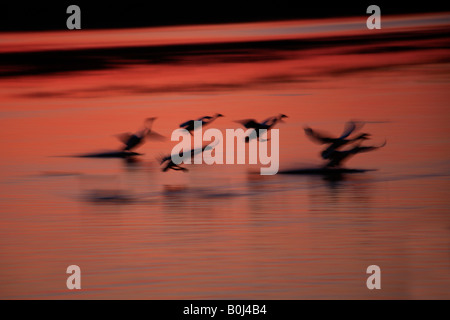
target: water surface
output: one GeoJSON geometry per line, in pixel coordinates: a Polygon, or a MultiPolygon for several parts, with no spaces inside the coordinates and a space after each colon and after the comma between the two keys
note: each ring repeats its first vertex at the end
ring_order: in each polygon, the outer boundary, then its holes
{"type": "Polygon", "coordinates": [[[449,298],[450,226],[448,191],[450,170],[449,135],[449,15],[431,15],[389,18],[381,31],[366,30],[364,19],[343,19],[146,29],[84,31],[70,35],[66,32],[0,34],[0,125],[2,129],[0,168],[0,297],[4,299],[101,299],[108,298],[133,299],[414,299],[449,298]],[[157,159],[170,151],[176,142],[150,141],[137,150],[145,155],[132,164],[121,159],[94,159],[66,157],[75,154],[115,149],[121,146],[113,134],[136,130],[148,116],[158,116],[153,128],[168,137],[180,122],[219,112],[226,115],[213,124],[221,130],[240,127],[233,120],[252,118],[261,120],[281,112],[290,116],[280,128],[280,170],[320,165],[319,148],[302,134],[305,124],[338,135],[349,118],[367,121],[364,130],[373,134],[372,144],[388,141],[383,149],[351,158],[347,167],[377,170],[333,179],[315,176],[283,175],[259,176],[259,166],[240,165],[190,166],[190,172],[161,172],[157,159]],[[66,267],[75,263],[82,269],[82,290],[76,292],[66,289],[66,267]],[[382,269],[382,289],[371,291],[366,288],[366,268],[374,263],[382,269]]]}

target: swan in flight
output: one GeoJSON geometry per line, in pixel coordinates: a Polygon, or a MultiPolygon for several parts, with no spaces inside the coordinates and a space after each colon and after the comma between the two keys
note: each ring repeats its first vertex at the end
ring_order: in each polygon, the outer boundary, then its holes
{"type": "MultiPolygon", "coordinates": [[[[281,122],[283,118],[287,118],[287,116],[283,114],[278,114],[280,115],[270,117],[259,124],[255,119],[247,119],[235,121],[236,122],[242,124],[245,128],[250,129],[254,129],[256,133],[256,138],[259,138],[259,134],[260,134],[259,130],[270,130],[276,123],[281,122]]],[[[248,135],[245,140],[247,142],[251,139],[248,135]]]]}
{"type": "Polygon", "coordinates": [[[195,121],[201,121],[202,126],[204,126],[211,123],[216,119],[220,117],[224,117],[222,114],[218,113],[214,114],[216,115],[210,116],[205,116],[196,120],[189,120],[179,125],[180,128],[183,128],[187,130],[192,136],[192,131],[194,131],[195,127],[194,128],[195,121]]]}
{"type": "MultiPolygon", "coordinates": [[[[199,148],[192,149],[183,154],[183,150],[180,151],[177,156],[182,159],[193,159],[195,155],[200,154],[198,153],[203,153],[204,151],[213,149],[219,142],[217,140],[215,143],[209,144],[199,148]]],[[[161,169],[164,173],[170,169],[177,171],[182,171],[186,172],[189,170],[186,168],[182,167],[178,164],[174,163],[172,159],[172,155],[168,155],[161,158],[160,163],[162,166],[165,162],[165,166],[161,169]]]]}
{"type": "Polygon", "coordinates": [[[124,144],[122,151],[129,151],[135,148],[144,143],[145,139],[150,138],[162,140],[165,138],[161,135],[151,130],[154,120],[157,118],[153,117],[145,119],[143,128],[134,133],[135,134],[128,132],[116,135],[120,141],[124,144]]]}
{"type": "Polygon", "coordinates": [[[381,146],[360,146],[361,141],[369,139],[370,134],[366,133],[361,133],[353,138],[349,138],[350,135],[361,128],[364,123],[355,121],[351,121],[346,123],[343,133],[339,137],[335,138],[331,137],[326,134],[321,133],[308,127],[304,128],[305,134],[313,141],[317,143],[329,145],[325,150],[321,152],[321,157],[328,161],[324,168],[333,168],[340,167],[343,162],[356,154],[375,150],[382,147],[386,144],[386,140],[381,146]],[[345,150],[339,150],[344,146],[356,143],[356,145],[345,150]]]}
{"type": "Polygon", "coordinates": [[[347,139],[352,133],[360,129],[364,124],[360,122],[350,121],[346,123],[343,133],[340,136],[336,138],[328,136],[327,134],[321,133],[308,127],[304,127],[305,134],[313,141],[320,144],[326,144],[330,145],[321,153],[322,159],[328,159],[330,154],[334,151],[343,146],[347,144],[361,140],[366,140],[370,138],[370,134],[366,133],[362,133],[357,136],[353,138],[347,139]]]}

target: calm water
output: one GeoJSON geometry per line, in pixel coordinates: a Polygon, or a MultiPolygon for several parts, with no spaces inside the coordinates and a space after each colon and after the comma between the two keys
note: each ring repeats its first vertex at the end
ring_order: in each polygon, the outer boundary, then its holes
{"type": "Polygon", "coordinates": [[[130,299],[350,299],[380,298],[409,299],[450,298],[450,225],[448,189],[450,185],[449,94],[449,16],[387,21],[386,28],[375,36],[364,29],[364,22],[340,20],[158,29],[93,31],[63,39],[68,51],[59,52],[60,33],[0,35],[5,44],[0,53],[0,124],[1,128],[0,189],[0,298],[82,299],[111,298],[130,299]],[[351,158],[347,167],[378,170],[345,176],[337,182],[318,176],[258,176],[259,166],[238,165],[190,166],[190,172],[161,172],[157,158],[170,152],[175,142],[149,141],[137,150],[145,154],[136,164],[117,159],[74,158],[69,155],[119,148],[116,133],[137,130],[145,117],[158,116],[153,129],[169,137],[180,122],[218,112],[226,115],[213,124],[221,130],[240,127],[233,120],[252,118],[261,120],[281,112],[290,117],[280,126],[280,170],[320,165],[319,148],[304,136],[302,127],[308,125],[338,135],[349,118],[367,121],[364,130],[374,136],[368,143],[378,144],[388,139],[385,148],[351,158]],[[66,289],[66,267],[76,263],[82,270],[82,290],[75,292],[66,289]],[[379,264],[382,272],[382,289],[371,291],[366,288],[366,267],[379,264]],[[115,200],[99,201],[98,195],[122,196],[115,200]],[[109,48],[114,42],[125,48],[109,48]]]}

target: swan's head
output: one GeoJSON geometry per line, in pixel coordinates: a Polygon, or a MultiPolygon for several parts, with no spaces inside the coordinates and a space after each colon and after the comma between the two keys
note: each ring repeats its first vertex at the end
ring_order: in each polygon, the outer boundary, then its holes
{"type": "Polygon", "coordinates": [[[219,113],[218,114],[217,112],[216,117],[223,117],[225,116],[219,113]]]}
{"type": "Polygon", "coordinates": [[[280,119],[284,118],[288,118],[288,116],[284,114],[280,114],[279,118],[280,116],[280,119]]]}

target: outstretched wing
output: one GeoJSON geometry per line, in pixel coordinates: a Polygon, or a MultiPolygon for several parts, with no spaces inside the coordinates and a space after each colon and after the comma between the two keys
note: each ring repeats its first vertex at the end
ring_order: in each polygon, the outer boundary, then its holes
{"type": "Polygon", "coordinates": [[[214,142],[203,146],[200,148],[190,149],[191,157],[193,157],[198,154],[201,153],[205,152],[204,151],[213,149],[219,142],[220,141],[216,140],[214,142]]]}
{"type": "Polygon", "coordinates": [[[186,127],[192,125],[193,125],[194,120],[189,120],[179,125],[180,128],[186,127]]]}
{"type": "Polygon", "coordinates": [[[329,144],[334,142],[336,140],[335,139],[330,137],[325,134],[317,132],[317,131],[307,127],[308,128],[304,128],[305,134],[314,142],[321,144],[329,144]]]}
{"type": "Polygon", "coordinates": [[[340,139],[344,139],[354,132],[361,129],[364,125],[364,122],[360,121],[353,121],[353,120],[346,123],[344,130],[342,134],[339,138],[340,139]]]}
{"type": "Polygon", "coordinates": [[[144,126],[148,129],[151,129],[152,126],[154,121],[158,118],[155,117],[148,117],[150,118],[146,118],[144,122],[144,126]]]}
{"type": "Polygon", "coordinates": [[[246,128],[249,129],[263,129],[266,127],[257,122],[253,119],[245,119],[243,120],[234,121],[241,124],[246,128]]]}
{"type": "Polygon", "coordinates": [[[160,155],[157,159],[160,164],[162,164],[167,161],[171,160],[171,155],[160,155]]]}
{"type": "Polygon", "coordinates": [[[122,142],[122,143],[127,144],[127,142],[128,142],[130,138],[133,134],[129,132],[125,132],[127,133],[122,133],[114,135],[122,142]]]}
{"type": "Polygon", "coordinates": [[[339,139],[344,139],[350,135],[356,128],[356,124],[352,121],[348,122],[347,122],[344,128],[344,130],[339,139]]]}
{"type": "Polygon", "coordinates": [[[366,152],[372,151],[383,147],[386,145],[386,140],[382,145],[378,146],[357,146],[350,150],[350,152],[354,154],[366,152]]]}
{"type": "Polygon", "coordinates": [[[277,117],[273,116],[271,117],[270,117],[263,121],[262,124],[267,126],[271,126],[275,124],[278,119],[277,117]]]}
{"type": "Polygon", "coordinates": [[[166,137],[154,131],[149,131],[146,135],[147,138],[150,139],[155,140],[162,141],[166,140],[166,137]]]}

